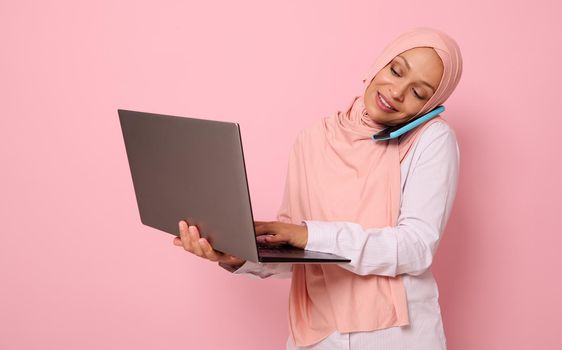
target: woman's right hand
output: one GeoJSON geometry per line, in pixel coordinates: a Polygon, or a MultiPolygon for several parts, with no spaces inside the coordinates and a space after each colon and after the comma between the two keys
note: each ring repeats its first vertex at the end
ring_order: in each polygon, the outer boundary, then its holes
{"type": "Polygon", "coordinates": [[[175,237],[173,243],[174,245],[183,247],[187,251],[200,257],[216,262],[228,264],[234,267],[238,267],[245,263],[246,260],[227,254],[215,251],[210,244],[205,238],[200,238],[199,232],[197,227],[193,225],[189,226],[187,222],[181,219],[178,224],[180,233],[180,237],[175,237]]]}

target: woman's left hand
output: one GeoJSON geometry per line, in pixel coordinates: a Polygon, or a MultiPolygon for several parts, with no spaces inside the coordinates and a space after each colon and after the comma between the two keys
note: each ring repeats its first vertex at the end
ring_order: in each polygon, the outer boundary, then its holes
{"type": "Polygon", "coordinates": [[[264,240],[269,243],[287,243],[297,248],[304,249],[307,243],[308,237],[308,233],[306,225],[301,225],[291,224],[275,221],[270,222],[254,221],[256,236],[265,235],[272,235],[270,236],[266,236],[264,240]]]}

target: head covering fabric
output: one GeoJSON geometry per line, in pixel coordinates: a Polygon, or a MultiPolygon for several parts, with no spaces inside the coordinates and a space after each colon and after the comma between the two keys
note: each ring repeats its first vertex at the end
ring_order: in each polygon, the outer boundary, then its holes
{"type": "MultiPolygon", "coordinates": [[[[399,138],[386,141],[374,141],[371,136],[386,126],[375,121],[368,116],[364,103],[364,96],[355,96],[344,113],[339,111],[333,116],[322,118],[310,127],[300,131],[290,152],[284,197],[276,219],[282,222],[300,224],[305,220],[346,221],[360,224],[363,228],[397,226],[401,194],[400,183],[400,164],[419,135],[432,123],[444,120],[439,116],[425,123],[399,138]]],[[[308,346],[318,342],[336,330],[342,333],[374,330],[409,325],[409,319],[406,295],[401,276],[359,275],[335,264],[294,264],[289,299],[289,329],[293,344],[300,346],[308,346]]],[[[424,27],[414,29],[401,35],[385,48],[363,81],[366,89],[375,74],[400,53],[414,47],[425,46],[435,48],[444,63],[443,77],[435,93],[421,110],[429,110],[445,101],[456,87],[462,71],[462,64],[460,51],[454,40],[442,32],[424,27]]]]}
{"type": "Polygon", "coordinates": [[[395,57],[403,52],[416,47],[432,47],[442,60],[444,67],[444,71],[437,89],[431,97],[414,117],[424,114],[445,102],[455,89],[459,82],[462,75],[463,68],[461,51],[456,41],[444,32],[436,29],[425,27],[418,27],[402,34],[386,46],[383,51],[378,57],[364,78],[363,82],[366,88],[377,73],[389,63],[395,57]]]}

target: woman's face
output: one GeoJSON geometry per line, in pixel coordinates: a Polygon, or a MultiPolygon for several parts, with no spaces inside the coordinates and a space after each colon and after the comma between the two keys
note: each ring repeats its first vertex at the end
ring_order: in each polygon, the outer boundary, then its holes
{"type": "Polygon", "coordinates": [[[369,117],[377,122],[387,125],[398,125],[406,122],[416,115],[435,92],[437,88],[443,73],[443,65],[440,58],[433,48],[425,47],[417,47],[401,53],[377,73],[367,88],[364,95],[364,102],[369,117]],[[380,99],[379,93],[393,109],[388,109],[380,99]]]}

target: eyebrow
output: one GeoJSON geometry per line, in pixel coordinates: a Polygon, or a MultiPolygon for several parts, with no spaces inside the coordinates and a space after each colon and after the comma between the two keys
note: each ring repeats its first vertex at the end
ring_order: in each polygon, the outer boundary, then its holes
{"type": "MultiPolygon", "coordinates": [[[[406,66],[407,66],[408,70],[412,69],[411,68],[409,64],[406,59],[402,56],[398,55],[397,57],[399,57],[403,59],[406,66]]],[[[425,81],[421,81],[421,82],[429,87],[435,92],[436,89],[428,83],[425,81]]]]}

